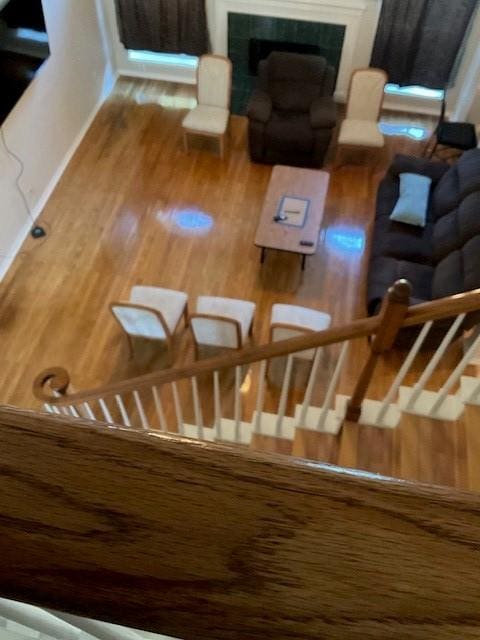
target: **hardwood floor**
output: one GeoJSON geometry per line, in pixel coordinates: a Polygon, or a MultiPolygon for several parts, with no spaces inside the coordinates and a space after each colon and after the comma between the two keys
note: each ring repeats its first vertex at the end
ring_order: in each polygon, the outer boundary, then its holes
{"type": "MultiPolygon", "coordinates": [[[[165,354],[148,344],[137,344],[136,360],[129,359],[126,341],[108,310],[109,302],[126,299],[133,284],[147,284],[187,291],[192,308],[198,294],[238,297],[257,302],[254,338],[257,343],[267,342],[270,308],[274,302],[295,303],[329,312],[334,326],[365,315],[365,279],[376,187],[392,155],[397,152],[419,154],[424,143],[406,136],[389,136],[383,157],[361,158],[332,172],[319,249],[301,272],[299,256],[270,251],[262,268],[253,239],[272,167],[250,163],[246,147],[246,119],[234,116],[225,160],[203,150],[182,151],[180,120],[194,101],[192,87],[157,82],[120,79],[113,94],[101,110],[39,219],[49,232],[43,240],[28,239],[0,287],[0,335],[2,340],[0,401],[22,407],[37,407],[31,392],[32,379],[43,368],[54,365],[66,367],[76,389],[87,389],[165,367],[165,354]]],[[[292,451],[300,455],[402,477],[480,489],[480,478],[471,459],[479,440],[467,420],[459,426],[409,419],[393,432],[349,425],[340,438],[300,433],[292,451]]],[[[432,127],[432,119],[385,113],[384,122],[396,126],[432,127]]],[[[382,363],[381,377],[369,397],[383,391],[401,356],[391,356],[382,363]]],[[[193,359],[193,344],[186,330],[177,339],[177,365],[193,359]]],[[[356,341],[348,373],[352,378],[363,362],[367,349],[366,341],[356,341]]],[[[326,365],[327,375],[334,363],[331,353],[326,365]]],[[[266,441],[257,445],[269,449],[273,444],[266,441]]]]}

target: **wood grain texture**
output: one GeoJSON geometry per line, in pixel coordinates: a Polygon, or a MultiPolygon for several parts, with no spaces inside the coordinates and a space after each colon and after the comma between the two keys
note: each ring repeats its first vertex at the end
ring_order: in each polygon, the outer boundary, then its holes
{"type": "Polygon", "coordinates": [[[322,223],[329,182],[329,176],[327,172],[276,165],[273,169],[255,237],[255,246],[307,255],[313,255],[317,249],[320,227],[322,223]],[[278,211],[282,196],[296,197],[310,200],[304,225],[299,227],[277,223],[273,219],[278,211]],[[311,242],[312,246],[303,246],[299,244],[302,240],[311,242]]]}
{"type": "Polygon", "coordinates": [[[0,595],[70,612],[190,639],[278,638],[343,640],[426,639],[480,638],[479,580],[480,497],[451,490],[410,484],[288,458],[164,437],[149,437],[110,429],[100,430],[84,426],[71,427],[64,419],[3,408],[0,412],[0,472],[0,595]]]}

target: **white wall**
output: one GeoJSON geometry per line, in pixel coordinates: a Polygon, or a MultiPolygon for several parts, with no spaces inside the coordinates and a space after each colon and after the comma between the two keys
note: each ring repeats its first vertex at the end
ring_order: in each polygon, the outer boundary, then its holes
{"type": "MultiPolygon", "coordinates": [[[[97,0],[43,0],[44,10],[51,51],[50,56],[3,125],[4,134],[8,145],[24,162],[25,168],[21,183],[34,215],[38,215],[97,110],[100,102],[111,89],[115,77],[104,48],[102,16],[97,13],[97,0]]],[[[0,276],[4,274],[30,227],[31,223],[15,186],[15,178],[20,170],[0,143],[0,276]]]]}

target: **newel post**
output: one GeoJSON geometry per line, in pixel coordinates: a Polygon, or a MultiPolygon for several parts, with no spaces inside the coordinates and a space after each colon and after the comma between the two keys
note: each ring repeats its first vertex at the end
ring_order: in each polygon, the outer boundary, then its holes
{"type": "Polygon", "coordinates": [[[392,348],[408,310],[411,291],[411,284],[406,280],[402,279],[397,281],[388,291],[383,301],[379,316],[379,326],[370,346],[370,354],[357,381],[355,388],[347,406],[346,420],[358,422],[361,414],[361,408],[380,356],[392,348]]]}
{"type": "Polygon", "coordinates": [[[70,377],[67,371],[61,367],[52,367],[42,371],[41,373],[37,375],[33,383],[33,393],[35,397],[43,402],[51,403],[55,404],[55,399],[66,396],[70,385],[70,377]]]}

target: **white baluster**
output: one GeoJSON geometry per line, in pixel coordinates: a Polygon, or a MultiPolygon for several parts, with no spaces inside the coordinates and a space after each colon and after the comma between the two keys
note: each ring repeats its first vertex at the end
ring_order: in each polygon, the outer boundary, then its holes
{"type": "Polygon", "coordinates": [[[459,380],[464,370],[468,365],[475,354],[480,344],[480,335],[477,336],[459,363],[451,374],[448,379],[440,390],[437,399],[432,406],[430,413],[430,415],[434,415],[439,410],[446,399],[450,390],[459,380]]]}
{"type": "Polygon", "coordinates": [[[380,408],[376,421],[378,425],[381,425],[390,405],[394,400],[403,381],[410,369],[433,324],[433,321],[429,321],[424,324],[413,345],[403,363],[395,379],[385,397],[380,408]]]}
{"type": "Polygon", "coordinates": [[[166,421],[164,412],[161,400],[160,395],[156,386],[153,386],[152,389],[156,411],[160,427],[162,431],[167,432],[168,428],[166,421]]]}
{"type": "Polygon", "coordinates": [[[264,405],[265,391],[265,385],[267,366],[267,360],[263,360],[261,363],[259,375],[257,395],[256,406],[256,413],[254,427],[254,433],[261,433],[262,416],[263,412],[264,405]]]}
{"type": "Polygon", "coordinates": [[[150,429],[150,426],[148,422],[140,396],[136,389],[133,393],[135,402],[140,418],[142,428],[146,430],[150,429]]]}
{"type": "Polygon", "coordinates": [[[306,389],[298,423],[296,426],[304,426],[308,409],[310,405],[312,396],[318,368],[323,351],[323,349],[321,348],[316,349],[306,389]]]}
{"type": "Polygon", "coordinates": [[[291,353],[287,358],[287,362],[283,380],[282,388],[280,397],[277,417],[276,424],[276,436],[281,437],[282,432],[283,420],[284,420],[287,402],[293,363],[293,356],[291,353]]]}
{"type": "Polygon", "coordinates": [[[74,405],[69,405],[68,408],[72,416],[76,418],[80,418],[80,415],[76,409],[74,405]]]}
{"type": "Polygon", "coordinates": [[[406,410],[408,411],[412,409],[415,403],[437,366],[458,330],[466,315],[465,313],[458,315],[452,324],[432,358],[418,381],[414,386],[409,400],[406,405],[406,410]]]}
{"type": "Polygon", "coordinates": [[[235,442],[240,442],[241,440],[240,432],[241,422],[241,388],[242,366],[235,366],[235,380],[234,411],[235,433],[235,442]]]}
{"type": "Polygon", "coordinates": [[[120,395],[116,393],[115,398],[115,399],[121,415],[124,426],[129,427],[131,427],[131,423],[125,406],[123,401],[120,395]]]}
{"type": "MultiPolygon", "coordinates": [[[[55,638],[59,640],[79,640],[80,633],[80,629],[60,619],[50,612],[36,606],[6,599],[0,597],[0,616],[4,619],[15,622],[36,632],[35,635],[28,634],[28,638],[38,638],[40,633],[44,637],[55,638]]],[[[0,637],[16,638],[27,638],[25,631],[20,635],[7,633],[2,625],[0,628],[0,637]]]]}
{"type": "Polygon", "coordinates": [[[213,377],[214,399],[214,418],[216,434],[216,438],[220,440],[222,439],[222,421],[221,398],[220,391],[219,372],[214,370],[213,377]]]}
{"type": "Polygon", "coordinates": [[[182,435],[184,434],[184,422],[182,409],[180,400],[177,386],[175,382],[171,382],[172,393],[173,397],[177,423],[178,432],[182,435]]]}
{"type": "Polygon", "coordinates": [[[113,425],[114,423],[113,419],[108,408],[104,399],[99,397],[98,402],[100,407],[103,415],[107,423],[113,425]]]}
{"type": "Polygon", "coordinates": [[[53,405],[52,406],[53,413],[58,414],[56,415],[61,414],[61,412],[57,406],[53,405]]]}
{"type": "Polygon", "coordinates": [[[53,408],[50,404],[46,403],[44,403],[44,409],[49,413],[54,413],[53,408]]]}
{"type": "Polygon", "coordinates": [[[194,409],[195,421],[197,428],[197,436],[199,439],[203,439],[203,419],[199,396],[197,379],[195,376],[191,378],[191,383],[194,409]]]}
{"type": "Polygon", "coordinates": [[[82,405],[88,418],[92,420],[96,421],[97,419],[90,405],[87,401],[86,401],[82,403],[82,405]]]}
{"type": "Polygon", "coordinates": [[[339,357],[324,400],[317,424],[317,430],[323,430],[328,415],[328,412],[332,406],[338,383],[341,374],[346,360],[349,348],[349,341],[343,343],[339,357]]]}

